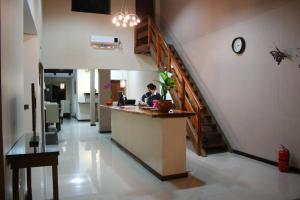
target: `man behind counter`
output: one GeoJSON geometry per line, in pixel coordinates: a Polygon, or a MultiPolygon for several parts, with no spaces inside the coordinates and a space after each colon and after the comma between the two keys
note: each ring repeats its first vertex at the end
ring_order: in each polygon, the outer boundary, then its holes
{"type": "Polygon", "coordinates": [[[153,100],[160,100],[161,96],[158,92],[157,93],[156,86],[152,83],[151,83],[147,85],[148,90],[149,91],[142,96],[142,101],[145,102],[146,97],[147,99],[147,105],[153,107],[153,100]]]}

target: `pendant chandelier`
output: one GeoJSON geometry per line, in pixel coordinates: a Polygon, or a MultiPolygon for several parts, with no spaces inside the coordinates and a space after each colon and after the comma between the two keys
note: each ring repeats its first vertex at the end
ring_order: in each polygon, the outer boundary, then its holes
{"type": "Polygon", "coordinates": [[[131,27],[135,26],[140,23],[140,19],[138,17],[135,13],[130,13],[127,4],[127,0],[123,0],[122,7],[121,6],[121,11],[117,13],[113,16],[112,23],[118,27],[122,26],[123,27],[131,27]]]}

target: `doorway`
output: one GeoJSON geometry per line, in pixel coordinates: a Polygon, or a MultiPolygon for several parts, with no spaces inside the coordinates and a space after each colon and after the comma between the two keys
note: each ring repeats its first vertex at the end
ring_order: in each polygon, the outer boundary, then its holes
{"type": "Polygon", "coordinates": [[[111,80],[111,86],[112,100],[114,101],[118,101],[119,99],[119,95],[118,95],[121,90],[124,94],[125,92],[125,87],[121,87],[121,80],[111,80]]]}

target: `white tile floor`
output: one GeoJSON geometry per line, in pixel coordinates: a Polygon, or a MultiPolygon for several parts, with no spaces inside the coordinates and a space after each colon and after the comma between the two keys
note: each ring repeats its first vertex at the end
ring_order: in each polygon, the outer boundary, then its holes
{"type": "MultiPolygon", "coordinates": [[[[263,200],[293,200],[300,199],[300,174],[279,173],[276,167],[275,167],[240,156],[230,153],[226,153],[211,155],[206,158],[200,157],[188,150],[187,153],[189,177],[166,182],[161,182],[135,161],[113,144],[110,142],[110,135],[102,135],[98,133],[97,127],[92,127],[86,122],[78,122],[74,120],[65,121],[60,132],[60,139],[59,176],[59,191],[60,199],[85,200],[94,200],[98,199],[109,200],[151,200],[158,199],[169,200],[173,199],[182,200],[252,200],[256,199],[263,200]]],[[[33,171],[33,200],[52,199],[52,185],[51,168],[35,168],[33,171]]]]}

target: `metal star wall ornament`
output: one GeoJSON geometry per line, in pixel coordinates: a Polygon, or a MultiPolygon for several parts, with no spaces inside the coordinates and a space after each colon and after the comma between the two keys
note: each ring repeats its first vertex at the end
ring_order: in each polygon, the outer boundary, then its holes
{"type": "Polygon", "coordinates": [[[271,51],[270,53],[273,57],[275,61],[276,61],[279,66],[282,61],[283,60],[288,57],[287,56],[287,55],[281,51],[276,47],[276,50],[271,51]]]}

